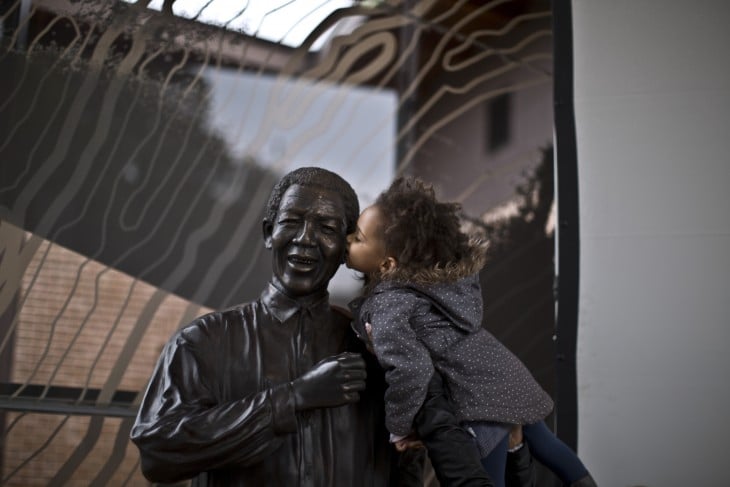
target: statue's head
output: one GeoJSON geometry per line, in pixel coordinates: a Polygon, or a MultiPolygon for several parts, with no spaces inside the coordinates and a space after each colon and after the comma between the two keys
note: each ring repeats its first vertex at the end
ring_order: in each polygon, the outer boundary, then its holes
{"type": "Polygon", "coordinates": [[[352,187],[343,178],[332,172],[318,167],[304,167],[286,174],[274,187],[268,201],[263,226],[263,231],[266,248],[272,250],[273,280],[284,292],[293,297],[308,296],[326,290],[330,280],[344,260],[347,234],[354,231],[359,213],[358,199],[352,187]]]}

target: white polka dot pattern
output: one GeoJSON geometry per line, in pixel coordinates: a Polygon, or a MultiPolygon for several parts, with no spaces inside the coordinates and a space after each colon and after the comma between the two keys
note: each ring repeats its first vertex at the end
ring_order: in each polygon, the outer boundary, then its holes
{"type": "Polygon", "coordinates": [[[394,434],[403,435],[410,433],[413,420],[424,399],[429,381],[435,369],[441,371],[461,421],[494,421],[525,424],[543,420],[553,408],[552,400],[536,381],[521,361],[481,326],[483,305],[477,276],[473,276],[454,283],[440,283],[427,286],[404,285],[392,282],[381,282],[363,302],[356,319],[373,324],[373,344],[377,357],[384,369],[389,386],[386,392],[386,420],[389,431],[394,434]]]}

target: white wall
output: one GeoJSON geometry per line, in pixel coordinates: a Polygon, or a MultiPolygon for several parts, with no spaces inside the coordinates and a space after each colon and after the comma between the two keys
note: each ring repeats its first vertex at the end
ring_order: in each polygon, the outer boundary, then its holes
{"type": "Polygon", "coordinates": [[[580,203],[581,274],[577,364],[579,395],[579,452],[601,487],[642,485],[654,487],[730,485],[727,461],[730,422],[730,200],[730,3],[725,0],[573,0],[575,95],[580,203]]]}

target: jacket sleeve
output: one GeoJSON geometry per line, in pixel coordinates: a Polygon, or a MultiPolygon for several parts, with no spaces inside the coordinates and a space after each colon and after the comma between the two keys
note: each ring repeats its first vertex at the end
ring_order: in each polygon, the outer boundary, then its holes
{"type": "Polygon", "coordinates": [[[219,372],[216,367],[215,352],[220,345],[200,330],[203,328],[195,325],[186,329],[188,334],[195,336],[197,343],[191,343],[184,333],[176,335],[165,347],[150,381],[131,433],[131,439],[140,450],[142,471],[147,479],[154,482],[171,482],[193,477],[205,471],[230,465],[243,466],[255,464],[269,455],[281,445],[284,434],[294,431],[296,427],[293,398],[289,385],[285,384],[257,392],[238,400],[220,403],[215,399],[209,377],[219,372]],[[197,353],[206,349],[209,353],[197,353]]]}
{"type": "Polygon", "coordinates": [[[429,382],[434,372],[432,361],[428,351],[418,338],[410,323],[410,317],[416,306],[416,297],[406,292],[394,292],[374,295],[364,315],[369,320],[372,326],[373,347],[378,360],[385,371],[385,378],[388,385],[385,394],[386,426],[391,434],[401,436],[411,434],[413,421],[425,398],[429,382]]]}

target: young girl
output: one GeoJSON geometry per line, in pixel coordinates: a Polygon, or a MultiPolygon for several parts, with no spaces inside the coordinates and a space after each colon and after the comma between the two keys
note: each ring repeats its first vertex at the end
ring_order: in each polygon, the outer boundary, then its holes
{"type": "Polygon", "coordinates": [[[417,179],[398,178],[359,217],[356,232],[348,237],[347,266],[363,273],[366,280],[365,296],[350,303],[355,316],[354,328],[367,341],[366,325],[370,330],[371,346],[386,374],[386,424],[397,447],[402,448],[410,441],[414,429],[438,433],[425,443],[437,474],[469,471],[469,456],[454,429],[473,433],[482,465],[496,486],[503,486],[509,430],[513,424],[523,425],[523,433],[533,455],[557,474],[567,485],[586,487],[595,485],[584,466],[571,450],[549,431],[543,420],[552,410],[554,404],[520,360],[481,326],[483,306],[478,274],[485,261],[484,247],[461,231],[457,204],[436,201],[433,189],[417,179]],[[429,422],[447,421],[450,404],[443,405],[446,416],[433,413],[434,404],[440,380],[453,405],[454,419],[451,427],[429,428],[429,422]]]}

